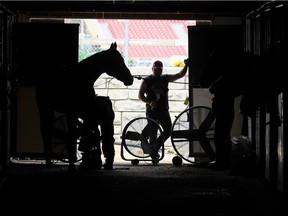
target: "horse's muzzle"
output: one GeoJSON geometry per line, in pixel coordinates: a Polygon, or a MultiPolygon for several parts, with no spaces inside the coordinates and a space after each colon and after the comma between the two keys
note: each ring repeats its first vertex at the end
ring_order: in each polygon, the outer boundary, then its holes
{"type": "Polygon", "coordinates": [[[129,86],[133,84],[134,78],[133,76],[130,76],[124,83],[125,86],[129,86]]]}

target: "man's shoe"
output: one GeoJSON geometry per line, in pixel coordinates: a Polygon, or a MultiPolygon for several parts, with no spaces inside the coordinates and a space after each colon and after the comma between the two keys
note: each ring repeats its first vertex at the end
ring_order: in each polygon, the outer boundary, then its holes
{"type": "Polygon", "coordinates": [[[155,153],[150,154],[150,157],[154,160],[158,160],[160,157],[159,153],[157,152],[153,152],[155,153]]]}
{"type": "Polygon", "coordinates": [[[231,169],[230,168],[230,164],[228,163],[222,163],[214,161],[213,161],[209,163],[208,162],[207,168],[209,169],[222,171],[231,169]]]}
{"type": "Polygon", "coordinates": [[[104,169],[107,170],[112,170],[113,169],[114,157],[115,156],[110,156],[112,157],[106,157],[105,162],[103,166],[104,169]]]}
{"type": "Polygon", "coordinates": [[[103,166],[104,169],[107,170],[113,170],[113,164],[109,164],[105,163],[103,166]]]}
{"type": "Polygon", "coordinates": [[[160,156],[157,152],[150,155],[150,156],[152,160],[152,164],[154,165],[158,165],[160,156]]]}

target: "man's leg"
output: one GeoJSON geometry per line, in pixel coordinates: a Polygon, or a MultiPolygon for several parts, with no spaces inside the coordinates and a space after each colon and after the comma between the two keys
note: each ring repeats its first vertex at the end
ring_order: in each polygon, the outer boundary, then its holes
{"type": "Polygon", "coordinates": [[[211,168],[215,168],[212,166],[216,166],[215,167],[216,170],[219,166],[219,169],[224,168],[229,168],[230,164],[231,150],[231,143],[232,145],[231,137],[230,135],[233,124],[234,118],[234,100],[230,99],[225,99],[227,100],[216,101],[212,101],[215,103],[213,108],[216,120],[215,119],[214,137],[214,141],[216,152],[216,161],[215,165],[211,164],[211,168]]]}

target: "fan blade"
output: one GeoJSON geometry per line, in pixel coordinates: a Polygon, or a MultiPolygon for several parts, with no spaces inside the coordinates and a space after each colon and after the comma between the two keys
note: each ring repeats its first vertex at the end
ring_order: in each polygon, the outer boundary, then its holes
{"type": "Polygon", "coordinates": [[[172,133],[171,137],[176,138],[182,138],[192,141],[198,141],[199,137],[198,139],[198,131],[200,130],[195,129],[193,130],[178,130],[172,131],[172,133]]]}
{"type": "Polygon", "coordinates": [[[142,138],[141,134],[140,134],[137,132],[131,131],[127,131],[127,132],[124,136],[123,138],[128,140],[132,140],[136,141],[141,140],[141,136],[142,138]]]}
{"type": "Polygon", "coordinates": [[[175,138],[184,138],[188,139],[189,137],[189,132],[190,134],[189,130],[175,130],[177,131],[172,131],[172,137],[175,138]]]}

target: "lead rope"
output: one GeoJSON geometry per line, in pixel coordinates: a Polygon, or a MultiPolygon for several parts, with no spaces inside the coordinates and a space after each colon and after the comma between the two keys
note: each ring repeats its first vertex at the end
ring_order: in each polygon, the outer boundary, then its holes
{"type": "MultiPolygon", "coordinates": [[[[132,76],[135,78],[139,80],[143,79],[143,77],[139,75],[137,76],[132,76]]],[[[174,82],[170,82],[173,83],[184,84],[188,84],[190,83],[182,82],[172,81],[174,82]]]]}
{"type": "Polygon", "coordinates": [[[109,85],[110,83],[114,78],[115,77],[111,77],[107,82],[107,89],[106,96],[109,97],[109,85]]]}

